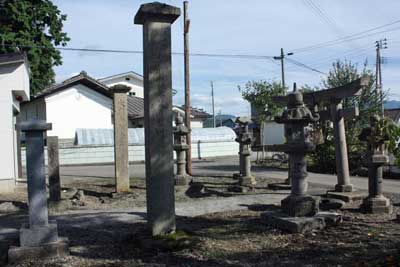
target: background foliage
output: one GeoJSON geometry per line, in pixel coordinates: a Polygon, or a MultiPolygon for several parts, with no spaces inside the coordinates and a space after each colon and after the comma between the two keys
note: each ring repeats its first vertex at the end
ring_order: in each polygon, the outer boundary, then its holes
{"type": "Polygon", "coordinates": [[[62,64],[62,58],[60,52],[54,46],[65,46],[70,39],[63,30],[63,23],[66,19],[66,15],[61,14],[60,10],[49,0],[0,0],[0,53],[26,51],[31,71],[30,83],[31,81],[31,95],[35,94],[47,86],[54,82],[55,75],[52,67],[57,66],[62,64]]]}

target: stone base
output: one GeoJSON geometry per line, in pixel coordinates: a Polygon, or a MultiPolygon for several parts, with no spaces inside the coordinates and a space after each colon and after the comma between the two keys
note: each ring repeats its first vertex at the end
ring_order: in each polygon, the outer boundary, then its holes
{"type": "Polygon", "coordinates": [[[58,234],[57,225],[56,221],[50,221],[47,226],[37,226],[29,228],[29,224],[23,224],[20,230],[20,243],[21,247],[30,247],[39,246],[45,244],[57,242],[58,238],[58,234]]]}
{"type": "Polygon", "coordinates": [[[327,192],[326,197],[329,198],[338,199],[343,201],[349,203],[360,200],[364,199],[366,196],[367,195],[357,191],[352,191],[354,192],[327,192]]]}
{"type": "Polygon", "coordinates": [[[353,192],[354,189],[352,184],[347,185],[343,185],[337,184],[335,186],[335,192],[353,192]]]}
{"type": "Polygon", "coordinates": [[[272,211],[261,214],[261,218],[266,222],[266,224],[287,232],[294,233],[302,233],[302,234],[316,230],[320,230],[328,226],[332,225],[336,225],[342,222],[342,217],[340,214],[336,213],[322,212],[318,213],[314,216],[310,217],[292,217],[287,215],[280,211],[272,211]]]}
{"type": "Polygon", "coordinates": [[[291,190],[291,185],[286,183],[272,183],[274,184],[269,184],[268,187],[269,189],[274,190],[291,190]]]}
{"type": "Polygon", "coordinates": [[[254,185],[256,184],[256,180],[254,176],[240,176],[239,179],[239,184],[242,185],[254,185]]]}
{"type": "Polygon", "coordinates": [[[64,257],[69,255],[69,247],[67,238],[59,238],[56,242],[45,244],[39,246],[35,246],[25,247],[24,246],[18,247],[10,247],[8,251],[8,263],[15,263],[27,260],[28,259],[32,259],[36,260],[46,258],[60,257],[64,257]]]}
{"type": "Polygon", "coordinates": [[[174,184],[177,186],[184,186],[189,184],[191,177],[192,176],[186,175],[175,175],[174,178],[174,184]]]}
{"type": "Polygon", "coordinates": [[[383,196],[379,196],[381,197],[369,197],[364,199],[362,204],[360,208],[364,213],[381,214],[391,214],[393,211],[393,207],[391,204],[389,199],[383,196]]]}
{"type": "Polygon", "coordinates": [[[313,216],[318,213],[319,209],[319,201],[320,201],[319,197],[314,197],[309,195],[299,196],[295,196],[289,195],[289,196],[282,200],[281,203],[282,211],[286,214],[290,216],[296,217],[309,216],[313,216]]]}

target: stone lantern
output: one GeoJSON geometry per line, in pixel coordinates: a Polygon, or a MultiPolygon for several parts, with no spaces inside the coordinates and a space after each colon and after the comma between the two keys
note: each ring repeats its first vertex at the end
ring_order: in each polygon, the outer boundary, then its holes
{"type": "Polygon", "coordinates": [[[185,158],[186,152],[189,148],[186,137],[189,132],[190,132],[188,128],[183,124],[183,118],[180,113],[178,113],[175,122],[176,125],[173,131],[174,139],[174,145],[173,147],[176,153],[176,158],[177,170],[176,174],[174,178],[175,182],[175,185],[188,185],[188,180],[190,176],[186,173],[186,160],[185,158]]]}
{"type": "Polygon", "coordinates": [[[382,192],[383,174],[383,166],[389,164],[389,157],[386,155],[384,142],[390,138],[382,132],[379,126],[381,119],[379,116],[375,115],[370,118],[370,127],[363,129],[359,137],[360,140],[368,142],[368,153],[367,157],[368,167],[368,189],[369,193],[368,197],[364,199],[360,209],[367,213],[392,213],[392,206],[389,199],[383,196],[382,192]]]}

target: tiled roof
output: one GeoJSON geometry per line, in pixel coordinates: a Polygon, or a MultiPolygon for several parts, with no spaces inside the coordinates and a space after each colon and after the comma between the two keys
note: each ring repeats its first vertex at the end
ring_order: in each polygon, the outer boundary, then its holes
{"type": "MultiPolygon", "coordinates": [[[[191,107],[191,116],[193,116],[193,118],[200,118],[204,119],[212,117],[213,116],[202,109],[198,109],[198,108],[191,107]]],[[[183,106],[179,107],[183,110],[185,110],[185,105],[181,105],[183,106]]]]}
{"type": "Polygon", "coordinates": [[[399,122],[400,118],[400,108],[397,108],[393,109],[385,109],[384,112],[385,117],[389,117],[390,118],[395,122],[399,122]]]}
{"type": "Polygon", "coordinates": [[[144,99],[139,97],[131,96],[129,95],[127,101],[128,99],[128,115],[129,119],[134,119],[143,118],[144,116],[144,99]]]}

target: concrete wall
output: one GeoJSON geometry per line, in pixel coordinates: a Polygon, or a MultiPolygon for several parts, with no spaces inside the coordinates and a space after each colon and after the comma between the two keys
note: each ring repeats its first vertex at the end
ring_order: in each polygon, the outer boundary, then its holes
{"type": "Polygon", "coordinates": [[[112,103],[111,99],[81,84],[78,84],[68,89],[51,95],[45,98],[47,122],[52,123],[53,129],[46,134],[53,136],[57,136],[61,139],[67,139],[75,137],[76,128],[113,128],[111,111],[112,103]]]}
{"type": "MultiPolygon", "coordinates": [[[[60,164],[65,165],[92,164],[101,164],[114,162],[114,146],[74,146],[76,147],[60,148],[59,152],[60,164]]],[[[192,159],[201,158],[217,157],[226,156],[236,156],[238,152],[238,143],[230,141],[225,142],[210,142],[196,143],[192,144],[192,159]]],[[[145,160],[145,154],[144,145],[129,145],[129,162],[140,162],[145,160]]],[[[25,148],[22,151],[22,163],[24,167],[26,160],[25,152],[25,148]]],[[[47,153],[46,155],[46,161],[47,159],[47,153]]],[[[175,152],[174,157],[175,159],[175,152]]]]}

